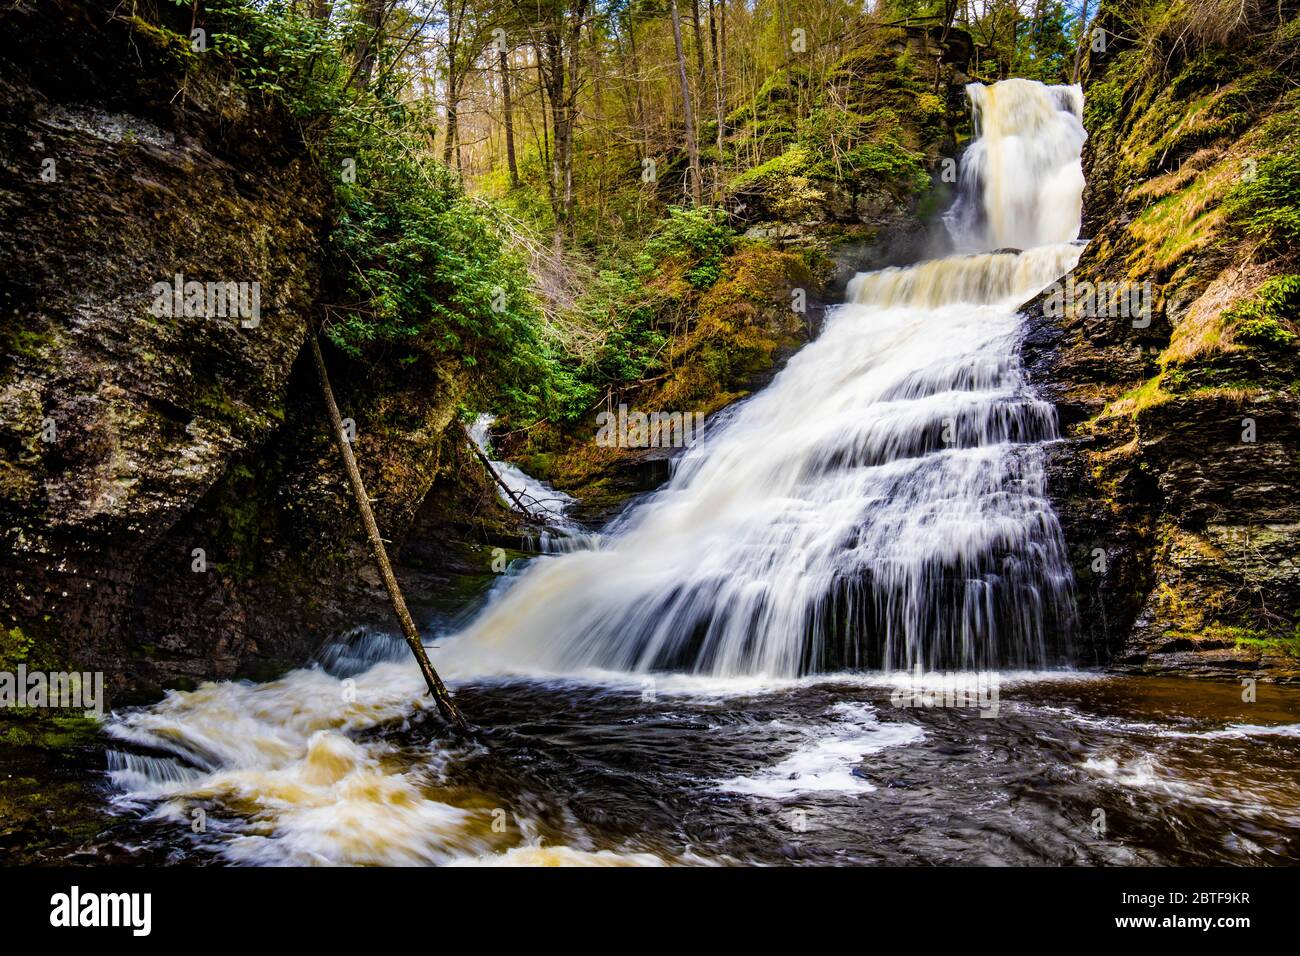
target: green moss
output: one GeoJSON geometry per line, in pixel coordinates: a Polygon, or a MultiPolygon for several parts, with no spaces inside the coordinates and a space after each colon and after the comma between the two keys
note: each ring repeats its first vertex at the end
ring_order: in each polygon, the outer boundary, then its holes
{"type": "Polygon", "coordinates": [[[99,736],[99,724],[96,719],[77,714],[51,714],[43,721],[41,730],[38,736],[38,745],[51,750],[66,750],[95,743],[99,736]]]}
{"type": "Polygon", "coordinates": [[[1106,406],[1098,418],[1128,416],[1137,417],[1147,410],[1171,400],[1174,396],[1164,388],[1165,374],[1164,371],[1122,395],[1106,406]]]}
{"type": "Polygon", "coordinates": [[[161,54],[188,68],[197,65],[198,55],[192,48],[190,38],[159,24],[154,24],[136,14],[125,17],[129,24],[137,42],[141,42],[161,54]]]}
{"type": "Polygon", "coordinates": [[[63,753],[96,743],[99,736],[99,722],[94,718],[81,715],[34,708],[5,708],[0,714],[0,742],[16,747],[32,748],[63,753]]]}
{"type": "Polygon", "coordinates": [[[1237,342],[1267,349],[1284,349],[1294,345],[1298,336],[1289,326],[1300,309],[1300,275],[1285,274],[1271,278],[1262,284],[1251,299],[1225,312],[1224,319],[1235,324],[1234,338],[1237,342]]]}
{"type": "Polygon", "coordinates": [[[835,159],[825,158],[811,167],[811,175],[823,178],[844,178],[859,185],[872,184],[882,187],[901,197],[925,190],[930,184],[930,179],[916,154],[889,138],[881,141],[861,143],[835,159]]]}
{"type": "Polygon", "coordinates": [[[94,838],[107,825],[101,797],[85,781],[91,777],[85,752],[95,741],[95,722],[79,718],[72,719],[40,720],[0,711],[0,765],[7,771],[0,775],[0,842],[4,843],[6,864],[49,863],[42,851],[51,847],[72,848],[94,838]]]}
{"type": "Polygon", "coordinates": [[[239,579],[249,579],[257,569],[257,558],[266,502],[258,493],[259,485],[258,476],[248,462],[241,461],[230,466],[220,487],[214,510],[221,523],[221,560],[214,565],[220,573],[239,579]]]}
{"type": "Polygon", "coordinates": [[[1151,268],[1161,270],[1169,268],[1189,254],[1205,246],[1216,235],[1223,215],[1217,204],[1229,187],[1230,171],[1227,164],[1219,163],[1195,177],[1189,184],[1145,209],[1129,227],[1132,234],[1145,245],[1144,255],[1132,264],[1141,271],[1151,268]]]}
{"type": "Polygon", "coordinates": [[[529,474],[543,481],[549,481],[554,472],[555,466],[555,454],[550,452],[539,452],[520,459],[520,466],[529,474]]]}
{"type": "Polygon", "coordinates": [[[754,189],[768,189],[779,186],[783,181],[791,177],[807,177],[811,172],[812,158],[806,147],[799,145],[795,145],[781,154],[757,166],[750,168],[733,179],[730,184],[731,191],[738,192],[754,189]]]}
{"type": "Polygon", "coordinates": [[[1130,156],[1128,165],[1138,177],[1148,177],[1163,169],[1175,168],[1182,158],[1215,141],[1241,133],[1251,124],[1251,114],[1232,108],[1237,101],[1224,90],[1189,102],[1171,95],[1146,117],[1142,124],[1158,132],[1143,149],[1130,156]]]}
{"type": "Polygon", "coordinates": [[[1193,629],[1175,628],[1166,630],[1163,636],[1170,640],[1204,641],[1230,645],[1241,648],[1258,648],[1266,652],[1280,653],[1290,657],[1300,658],[1300,626],[1290,633],[1279,633],[1251,627],[1214,622],[1193,629]]]}
{"type": "Polygon", "coordinates": [[[1256,647],[1267,653],[1272,652],[1295,658],[1300,658],[1300,625],[1296,630],[1290,634],[1277,634],[1251,630],[1243,628],[1228,628],[1223,630],[1231,633],[1231,638],[1238,647],[1256,647]]]}
{"type": "Polygon", "coordinates": [[[1300,638],[1294,637],[1268,637],[1264,638],[1241,638],[1236,641],[1237,645],[1243,647],[1257,647],[1266,652],[1270,651],[1294,658],[1300,658],[1300,638]]]}
{"type": "Polygon", "coordinates": [[[56,344],[57,340],[53,332],[47,328],[21,328],[7,325],[0,333],[0,351],[12,356],[37,359],[44,358],[50,348],[56,344]]]}

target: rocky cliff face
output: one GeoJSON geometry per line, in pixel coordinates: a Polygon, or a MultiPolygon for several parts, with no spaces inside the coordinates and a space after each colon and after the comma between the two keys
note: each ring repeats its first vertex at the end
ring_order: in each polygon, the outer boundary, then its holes
{"type": "Polygon", "coordinates": [[[1287,192],[1288,147],[1300,129],[1295,83],[1295,6],[1260,9],[1251,29],[1218,34],[1201,22],[1125,19],[1103,6],[1104,50],[1093,51],[1086,79],[1085,236],[1091,240],[1072,278],[1075,302],[1056,313],[1047,297],[1033,303],[1025,354],[1037,385],[1056,400],[1068,440],[1055,450],[1052,482],[1074,559],[1088,659],[1142,671],[1175,671],[1204,676],[1253,675],[1287,680],[1300,678],[1300,392],[1296,316],[1296,238],[1284,215],[1300,198],[1287,192]],[[1085,282],[1110,295],[1089,304],[1085,282]]]}
{"type": "MultiPolygon", "coordinates": [[[[317,308],[329,198],[288,119],[245,95],[231,77],[183,44],[188,13],[167,31],[106,3],[17,4],[0,16],[0,29],[24,43],[8,45],[0,70],[0,162],[7,172],[0,193],[0,251],[9,265],[0,320],[0,516],[0,634],[31,661],[103,670],[112,689],[146,691],[205,678],[261,673],[302,661],[325,637],[383,612],[378,583],[358,576],[366,561],[345,482],[323,424],[314,375],[301,350],[317,308]],[[245,283],[238,303],[214,301],[208,283],[245,283]]],[[[428,494],[434,486],[505,526],[492,494],[448,430],[461,392],[455,368],[429,382],[336,362],[340,402],[357,423],[357,447],[383,527],[396,543],[423,512],[431,533],[454,533],[453,522],[428,494]]],[[[435,574],[459,559],[424,562],[435,574]]]]}

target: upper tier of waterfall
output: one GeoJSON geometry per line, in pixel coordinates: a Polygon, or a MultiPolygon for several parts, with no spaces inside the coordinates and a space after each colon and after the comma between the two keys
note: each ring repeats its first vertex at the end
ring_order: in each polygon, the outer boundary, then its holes
{"type": "Polygon", "coordinates": [[[1084,183],[1080,155],[1086,135],[1082,122],[1083,95],[1079,86],[1046,86],[1029,80],[1011,79],[989,86],[977,83],[966,86],[977,137],[962,158],[959,179],[959,198],[946,218],[959,251],[980,251],[1009,248],[1020,250],[1074,240],[1079,236],[1084,183]]]}

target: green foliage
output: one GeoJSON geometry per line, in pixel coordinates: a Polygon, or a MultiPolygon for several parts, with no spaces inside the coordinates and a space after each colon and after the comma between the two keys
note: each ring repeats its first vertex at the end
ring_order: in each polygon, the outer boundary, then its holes
{"type": "Polygon", "coordinates": [[[338,223],[331,236],[331,250],[353,267],[344,273],[343,308],[331,316],[326,329],[331,341],[356,358],[375,345],[400,347],[403,361],[412,361],[418,352],[435,357],[443,353],[457,354],[469,366],[483,366],[487,373],[515,386],[542,371],[536,359],[539,346],[533,309],[521,277],[527,274],[479,209],[441,165],[400,152],[363,154],[361,162],[373,163],[351,183],[338,188],[338,223]]]}
{"type": "MultiPolygon", "coordinates": [[[[1123,105],[1123,89],[1122,82],[1117,80],[1108,80],[1090,85],[1085,99],[1084,118],[1084,125],[1090,136],[1099,136],[1103,130],[1109,131],[1113,129],[1120,118],[1123,105]]],[[[1116,70],[1116,74],[1122,76],[1122,71],[1116,70]]]]}
{"type": "Polygon", "coordinates": [[[1271,278],[1262,285],[1251,300],[1225,313],[1225,318],[1237,322],[1235,337],[1238,341],[1263,347],[1284,348],[1295,342],[1297,337],[1284,323],[1292,320],[1300,311],[1300,275],[1286,274],[1271,278]]]}
{"type": "Polygon", "coordinates": [[[1268,317],[1248,319],[1242,322],[1237,331],[1237,339],[1268,347],[1284,347],[1295,341],[1295,334],[1286,329],[1275,319],[1268,317]]]}
{"type": "Polygon", "coordinates": [[[570,363],[559,375],[565,386],[553,416],[560,423],[577,423],[606,392],[622,392],[663,374],[674,335],[682,333],[681,319],[694,305],[697,293],[717,285],[736,242],[723,210],[705,207],[692,209],[671,206],[647,241],[629,243],[629,249],[611,248],[602,266],[587,283],[572,312],[579,324],[599,335],[599,345],[579,361],[570,363]]]}
{"type": "Polygon", "coordinates": [[[1276,247],[1300,241],[1300,148],[1293,147],[1288,150],[1268,157],[1259,162],[1253,176],[1243,178],[1224,199],[1223,208],[1233,220],[1241,224],[1249,235],[1261,238],[1267,246],[1276,247]]]}
{"type": "Polygon", "coordinates": [[[670,207],[668,217],[659,221],[656,231],[646,243],[642,263],[643,271],[651,271],[663,258],[673,258],[688,266],[684,277],[696,289],[706,289],[719,279],[723,259],[732,248],[734,234],[727,224],[726,211],[720,208],[706,207],[694,208],[670,207]]]}
{"type": "Polygon", "coordinates": [[[366,27],[350,6],[326,21],[298,14],[294,5],[277,0],[256,5],[227,1],[212,45],[235,65],[244,86],[281,105],[301,121],[307,143],[334,189],[334,225],[329,237],[331,288],[324,329],[329,340],[355,360],[417,366],[453,357],[468,374],[478,403],[527,417],[541,415],[548,404],[572,388],[539,330],[539,315],[526,286],[527,272],[496,225],[493,211],[467,197],[457,180],[426,149],[433,119],[421,105],[404,103],[390,69],[393,44],[384,46],[369,83],[359,83],[350,53],[366,27]]]}
{"type": "Polygon", "coordinates": [[[740,155],[751,162],[728,182],[728,192],[754,197],[764,213],[780,221],[803,222],[822,218],[826,198],[883,191],[902,201],[927,190],[931,181],[925,170],[927,155],[933,156],[946,132],[947,104],[934,90],[929,65],[915,61],[907,47],[900,51],[876,34],[851,44],[819,77],[810,78],[786,69],[769,78],[750,105],[734,112],[729,123],[742,122],[740,155]],[[757,141],[761,148],[746,152],[757,141]]]}
{"type": "Polygon", "coordinates": [[[12,671],[19,665],[28,662],[36,642],[20,628],[16,626],[7,630],[0,629],[0,671],[12,671]]]}
{"type": "Polygon", "coordinates": [[[603,330],[603,341],[596,353],[577,373],[588,394],[593,395],[612,385],[624,385],[635,382],[658,370],[661,366],[660,359],[667,340],[660,328],[660,308],[664,304],[629,271],[601,271],[580,304],[579,311],[592,326],[603,330]]]}

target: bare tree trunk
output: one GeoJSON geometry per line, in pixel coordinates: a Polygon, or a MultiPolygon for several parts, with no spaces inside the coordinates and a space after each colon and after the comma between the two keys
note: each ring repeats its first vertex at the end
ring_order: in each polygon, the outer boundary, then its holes
{"type": "MultiPolygon", "coordinates": [[[[541,103],[542,120],[541,124],[542,130],[542,155],[545,168],[550,169],[550,149],[549,126],[547,119],[548,104],[547,99],[548,93],[540,57],[539,55],[536,63],[538,76],[539,92],[541,103]]],[[[551,194],[552,204],[554,201],[554,179],[548,175],[548,187],[551,194]]]]}
{"type": "Polygon", "coordinates": [[[629,33],[629,45],[636,96],[637,110],[637,121],[642,133],[643,147],[643,155],[649,155],[651,148],[651,137],[644,100],[640,61],[635,38],[635,26],[633,9],[629,8],[628,15],[629,33]]]}
{"type": "Polygon", "coordinates": [[[458,95],[449,84],[446,106],[447,121],[443,152],[443,163],[450,167],[458,135],[458,95]]]}
{"type": "MultiPolygon", "coordinates": [[[[607,141],[609,127],[605,107],[605,73],[602,60],[602,53],[594,22],[588,25],[588,46],[590,62],[589,75],[593,87],[592,106],[595,129],[601,132],[607,141]]],[[[606,183],[606,166],[602,163],[596,165],[596,177],[598,222],[604,222],[607,210],[606,183]]]]}
{"type": "Polygon", "coordinates": [[[1088,0],[1083,0],[1080,16],[1080,33],[1076,49],[1072,73],[1071,83],[1076,84],[1080,82],[1081,67],[1083,52],[1088,43],[1088,0]]]}
{"type": "Polygon", "coordinates": [[[951,28],[958,9],[958,0],[946,0],[942,32],[938,41],[939,52],[936,58],[936,68],[933,92],[938,93],[942,77],[942,61],[946,51],[946,46],[951,28]]]}
{"type": "Polygon", "coordinates": [[[407,643],[416,659],[429,690],[443,717],[463,732],[468,732],[469,728],[446,687],[432,666],[407,607],[387,556],[383,541],[376,523],[369,499],[334,397],[316,332],[312,329],[309,333],[310,344],[324,400],[331,423],[335,442],[342,455],[355,500],[360,511],[372,552],[407,643]]]}
{"type": "Polygon", "coordinates": [[[563,87],[564,83],[562,65],[556,63],[551,80],[553,86],[548,92],[551,110],[552,143],[551,160],[551,178],[554,185],[551,194],[556,223],[557,237],[565,232],[567,226],[568,198],[566,187],[568,170],[570,166],[567,109],[563,87]]]}
{"type": "Polygon", "coordinates": [[[564,169],[564,195],[565,217],[569,230],[573,230],[576,199],[574,184],[574,135],[578,118],[578,100],[581,77],[582,55],[581,34],[586,18],[586,0],[581,0],[574,5],[569,28],[569,38],[566,48],[568,80],[565,135],[566,143],[564,169]]]}
{"type": "Polygon", "coordinates": [[[547,31],[544,45],[539,52],[538,68],[540,81],[544,91],[543,102],[549,101],[551,140],[548,187],[556,227],[554,239],[557,249],[561,246],[567,224],[568,198],[566,192],[566,175],[571,161],[568,154],[568,102],[565,90],[565,65],[561,38],[557,30],[552,28],[547,31]]]}
{"type": "Polygon", "coordinates": [[[695,41],[695,50],[697,65],[697,74],[696,79],[697,89],[703,91],[706,77],[704,55],[703,30],[701,13],[699,0],[691,0],[695,41]]]}
{"type": "Polygon", "coordinates": [[[512,98],[507,53],[503,49],[499,55],[499,62],[501,71],[504,115],[504,130],[508,165],[512,187],[519,186],[519,179],[515,151],[514,139],[512,98]]]}
{"type": "Polygon", "coordinates": [[[364,28],[355,50],[356,64],[352,76],[352,82],[355,86],[363,88],[369,84],[381,42],[383,26],[387,13],[385,0],[366,0],[364,11],[364,28]]]}
{"type": "Polygon", "coordinates": [[[723,172],[725,111],[723,85],[722,59],[725,54],[721,44],[725,41],[725,37],[720,38],[719,27],[719,12],[725,18],[725,0],[710,0],[709,9],[710,33],[715,94],[717,162],[714,194],[715,202],[720,201],[723,193],[723,172]]]}
{"type": "Polygon", "coordinates": [[[684,103],[684,115],[693,205],[698,206],[702,204],[702,184],[693,105],[683,47],[681,26],[677,0],[671,0],[670,7],[676,54],[679,70],[679,77],[684,103]]]}

